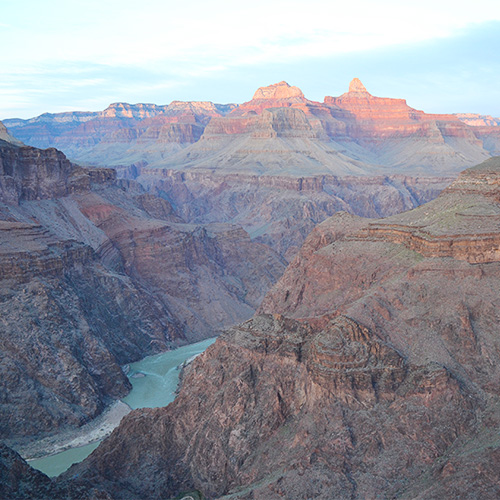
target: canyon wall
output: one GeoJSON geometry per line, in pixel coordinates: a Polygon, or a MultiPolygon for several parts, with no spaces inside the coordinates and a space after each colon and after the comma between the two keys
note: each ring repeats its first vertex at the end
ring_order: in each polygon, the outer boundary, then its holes
{"type": "Polygon", "coordinates": [[[371,177],[335,176],[299,177],[216,173],[150,169],[145,167],[136,169],[135,176],[148,191],[168,200],[184,219],[197,223],[207,223],[220,221],[242,225],[254,241],[264,243],[270,246],[288,261],[292,259],[302,244],[305,238],[316,225],[338,211],[345,211],[365,217],[382,217],[391,215],[413,208],[435,198],[454,178],[410,177],[397,175],[371,177]]]}
{"type": "Polygon", "coordinates": [[[228,222],[243,226],[254,240],[270,245],[289,262],[314,226],[340,210],[367,217],[385,217],[417,206],[433,198],[456,177],[459,171],[482,161],[498,152],[498,126],[493,118],[464,115],[437,115],[414,109],[402,99],[382,98],[371,95],[358,79],[353,79],[347,92],[338,97],[326,96],[323,102],[310,101],[298,88],[281,82],[258,89],[251,100],[241,104],[222,105],[209,102],[173,102],[167,106],[114,104],[102,112],[47,114],[28,120],[6,120],[10,132],[30,144],[59,147],[79,163],[114,167],[121,177],[137,180],[151,192],[170,202],[185,221],[191,223],[228,222]]]}
{"type": "Polygon", "coordinates": [[[15,440],[54,431],[66,426],[78,426],[99,414],[112,400],[124,396],[131,387],[120,365],[180,344],[216,335],[221,329],[250,317],[266,292],[284,270],[284,261],[266,245],[251,241],[247,233],[239,227],[226,224],[193,225],[185,223],[165,200],[148,193],[136,182],[116,179],[116,171],[109,169],[87,169],[74,165],[55,149],[42,150],[3,142],[0,147],[0,308],[4,326],[0,338],[1,376],[0,437],[15,440]]]}
{"type": "Polygon", "coordinates": [[[128,415],[114,433],[83,463],[73,466],[60,481],[100,486],[118,499],[144,495],[150,498],[172,498],[181,491],[200,490],[210,498],[271,499],[391,498],[418,499],[497,497],[500,493],[496,472],[500,464],[500,444],[498,440],[500,377],[500,345],[497,333],[500,260],[498,253],[500,161],[493,159],[463,173],[453,185],[433,201],[406,213],[372,221],[341,212],[318,226],[305,241],[303,247],[268,295],[254,318],[226,332],[186,370],[178,398],[166,408],[137,410],[128,415]],[[414,231],[426,236],[416,246],[414,231]]]}

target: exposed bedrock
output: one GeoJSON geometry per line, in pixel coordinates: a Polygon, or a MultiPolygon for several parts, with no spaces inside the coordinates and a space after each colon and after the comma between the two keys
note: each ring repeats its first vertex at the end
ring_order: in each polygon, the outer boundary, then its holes
{"type": "Polygon", "coordinates": [[[166,408],[133,411],[114,432],[85,462],[70,469],[62,480],[98,486],[120,499],[144,494],[151,498],[173,497],[182,490],[199,489],[211,498],[275,499],[449,498],[496,498],[500,493],[496,471],[500,465],[498,427],[500,420],[500,341],[498,336],[500,264],[496,241],[482,239],[484,234],[498,233],[500,163],[496,158],[463,173],[453,185],[433,201],[411,211],[385,219],[367,220],[343,212],[329,219],[313,230],[279,282],[270,290],[255,318],[229,330],[187,369],[178,399],[166,408]],[[444,245],[438,252],[425,241],[416,247],[412,235],[415,228],[428,239],[435,238],[444,245]],[[473,254],[472,246],[451,251],[455,241],[482,241],[473,254]],[[393,235],[394,225],[406,230],[393,235]]]}
{"type": "Polygon", "coordinates": [[[182,490],[198,489],[211,498],[220,498],[230,492],[237,498],[350,498],[362,498],[393,494],[420,475],[422,470],[443,454],[474,421],[474,412],[468,395],[446,369],[438,364],[414,365],[359,324],[344,316],[312,323],[295,321],[278,316],[258,316],[223,335],[212,348],[186,371],[181,392],[175,402],[166,408],[133,412],[85,463],[73,467],[65,476],[81,484],[97,484],[117,498],[129,498],[140,495],[156,498],[172,497],[182,490]]]}
{"type": "Polygon", "coordinates": [[[203,223],[219,221],[240,224],[247,230],[253,240],[268,244],[289,261],[299,249],[305,238],[316,225],[338,211],[345,211],[366,217],[378,217],[391,215],[413,208],[434,198],[451,182],[453,178],[414,178],[402,176],[354,177],[337,177],[329,176],[307,177],[265,176],[238,174],[220,174],[205,172],[178,172],[174,170],[160,170],[141,168],[139,180],[150,192],[167,199],[184,219],[196,223],[203,223]]]}
{"type": "Polygon", "coordinates": [[[0,149],[0,314],[3,324],[0,334],[0,437],[17,441],[68,426],[78,426],[99,414],[111,401],[126,394],[131,385],[119,366],[179,344],[216,335],[221,329],[251,317],[268,289],[284,271],[284,261],[266,245],[252,241],[242,227],[226,224],[193,225],[184,223],[166,200],[145,192],[141,186],[133,181],[117,180],[115,172],[109,169],[86,169],[74,165],[55,149],[41,150],[4,143],[0,149]]]}

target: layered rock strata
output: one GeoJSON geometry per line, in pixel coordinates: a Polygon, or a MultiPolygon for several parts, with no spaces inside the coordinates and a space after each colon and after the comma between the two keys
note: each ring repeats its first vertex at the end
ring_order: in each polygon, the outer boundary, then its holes
{"type": "Polygon", "coordinates": [[[338,97],[325,97],[324,102],[310,101],[298,88],[282,82],[258,89],[251,100],[239,105],[221,105],[208,102],[173,102],[167,106],[114,104],[101,113],[46,115],[27,121],[11,120],[7,124],[19,138],[36,142],[36,127],[58,127],[45,145],[57,145],[80,162],[112,166],[124,177],[137,180],[154,193],[159,193],[172,203],[185,220],[190,223],[231,222],[242,225],[255,239],[271,245],[288,261],[292,258],[313,226],[340,209],[363,216],[381,217],[412,208],[435,197],[461,170],[487,158],[498,150],[498,130],[487,119],[480,128],[455,115],[434,115],[412,108],[402,99],[381,98],[371,95],[358,79],[353,79],[346,93],[338,97]],[[283,186],[294,183],[322,185],[322,190],[301,189],[300,196],[283,186]],[[267,187],[254,194],[255,177],[267,187]],[[32,128],[34,136],[26,135],[32,128]],[[263,216],[258,212],[265,207],[263,216]]]}
{"type": "Polygon", "coordinates": [[[137,170],[138,179],[149,191],[169,200],[184,219],[197,223],[228,222],[242,225],[254,241],[265,243],[273,248],[288,261],[292,259],[313,227],[338,211],[345,211],[365,217],[380,217],[392,215],[415,207],[436,197],[454,179],[424,177],[414,178],[403,176],[356,177],[352,176],[338,177],[330,176],[298,177],[235,174],[222,174],[203,172],[179,172],[175,170],[161,170],[144,167],[137,170]]]}
{"type": "Polygon", "coordinates": [[[257,316],[225,334],[187,369],[178,399],[166,408],[131,412],[117,429],[85,462],[72,468],[62,480],[101,486],[119,499],[143,495],[153,498],[174,497],[178,492],[197,488],[211,498],[359,499],[364,498],[496,498],[500,493],[496,472],[500,464],[498,433],[500,387],[497,291],[500,277],[498,242],[481,240],[484,234],[498,233],[500,162],[495,158],[462,174],[456,182],[434,201],[409,212],[381,220],[367,220],[344,213],[330,218],[313,231],[284,275],[266,297],[257,316]],[[441,247],[414,244],[413,229],[439,240],[441,247]],[[451,251],[455,243],[467,240],[472,244],[451,251]],[[474,240],[483,241],[474,251],[474,240]]]}
{"type": "Polygon", "coordinates": [[[257,89],[251,101],[238,105],[222,105],[209,102],[173,102],[167,106],[118,103],[101,112],[46,114],[29,120],[7,119],[6,124],[17,138],[37,147],[57,146],[75,160],[109,166],[128,166],[145,161],[154,167],[201,168],[257,171],[260,164],[267,173],[279,174],[286,167],[293,175],[346,174],[362,175],[386,172],[389,167],[393,173],[441,175],[455,173],[492,155],[491,131],[497,123],[487,117],[470,118],[466,115],[435,115],[411,108],[403,99],[380,98],[371,95],[357,78],[349,85],[349,91],[339,97],[326,96],[323,103],[308,100],[300,89],[283,82],[257,89]]]}
{"type": "Polygon", "coordinates": [[[27,144],[40,148],[55,147],[63,151],[73,159],[85,163],[92,163],[96,161],[110,165],[124,163],[138,161],[145,156],[159,158],[172,153],[199,139],[208,121],[214,116],[220,116],[230,111],[234,105],[220,105],[209,102],[186,102],[174,101],[169,105],[140,104],[114,103],[101,112],[70,112],[54,114],[47,113],[28,120],[12,119],[4,120],[7,127],[14,132],[17,138],[27,144]]]}
{"type": "Polygon", "coordinates": [[[278,279],[284,268],[284,262],[265,245],[253,242],[242,228],[225,224],[193,225],[184,223],[166,200],[148,194],[134,181],[117,181],[115,171],[108,169],[87,169],[73,165],[56,149],[41,150],[2,143],[0,150],[0,310],[3,324],[0,340],[0,436],[16,444],[23,436],[28,438],[66,426],[78,426],[99,414],[109,402],[126,394],[131,387],[120,365],[166,349],[178,344],[213,336],[222,328],[250,317],[269,287],[278,279]]]}

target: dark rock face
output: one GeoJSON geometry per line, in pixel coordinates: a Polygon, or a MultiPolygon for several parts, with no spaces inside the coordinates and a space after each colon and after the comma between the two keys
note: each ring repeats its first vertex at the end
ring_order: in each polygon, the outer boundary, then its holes
{"type": "Polygon", "coordinates": [[[236,494],[236,498],[307,498],[312,494],[317,498],[362,498],[395,493],[401,485],[417,477],[423,468],[443,453],[473,420],[472,406],[457,382],[444,367],[436,365],[415,366],[354,321],[342,316],[320,325],[269,316],[258,316],[222,337],[185,376],[182,393],[168,408],[135,412],[126,418],[118,430],[81,466],[73,467],[66,476],[106,486],[119,499],[145,495],[152,499],[173,496],[181,489],[198,488],[213,499],[241,489],[249,492],[236,494]],[[142,452],[147,441],[147,453],[142,452]]]}
{"type": "Polygon", "coordinates": [[[3,323],[0,338],[0,437],[10,440],[33,436],[67,426],[77,426],[98,415],[111,400],[124,396],[131,386],[119,366],[176,345],[216,335],[220,329],[250,317],[268,289],[284,271],[284,262],[265,245],[253,242],[242,228],[225,224],[199,225],[184,224],[167,201],[146,193],[140,185],[131,181],[117,181],[115,171],[108,169],[86,169],[74,165],[55,149],[41,150],[4,143],[0,149],[0,311],[3,323]]]}
{"type": "Polygon", "coordinates": [[[69,162],[63,153],[55,149],[41,150],[30,147],[19,147],[3,142],[0,146],[0,200],[8,204],[17,204],[21,201],[27,201],[63,197],[75,192],[84,192],[89,191],[94,183],[103,184],[112,184],[116,179],[116,173],[110,169],[97,169],[92,171],[77,167],[69,162]]]}
{"type": "Polygon", "coordinates": [[[66,488],[62,488],[58,486],[46,476],[42,473],[30,467],[17,453],[0,443],[0,498],[8,500],[25,500],[29,499],[44,500],[52,500],[56,499],[65,500],[77,499],[86,500],[110,500],[113,498],[105,492],[93,488],[79,489],[74,487],[66,488]]]}
{"type": "Polygon", "coordinates": [[[411,209],[436,197],[454,179],[450,178],[414,178],[402,176],[356,177],[336,177],[330,176],[308,177],[264,176],[237,174],[216,174],[142,168],[138,180],[152,193],[169,200],[184,219],[196,223],[209,223],[218,221],[241,224],[255,240],[269,245],[288,261],[292,259],[308,235],[316,225],[338,211],[345,211],[365,217],[384,217],[411,209]]]}
{"type": "Polygon", "coordinates": [[[73,478],[79,485],[99,485],[122,499],[146,494],[150,498],[168,497],[189,489],[199,489],[212,498],[262,499],[267,498],[405,498],[497,498],[500,494],[497,473],[500,458],[498,437],[500,380],[499,372],[500,346],[496,328],[500,322],[497,291],[500,278],[500,259],[496,253],[498,228],[500,164],[496,158],[466,172],[437,199],[410,212],[380,220],[367,220],[341,213],[318,226],[263,303],[258,316],[223,335],[187,369],[178,399],[166,408],[133,411],[89,459],[69,471],[61,484],[73,478]]]}

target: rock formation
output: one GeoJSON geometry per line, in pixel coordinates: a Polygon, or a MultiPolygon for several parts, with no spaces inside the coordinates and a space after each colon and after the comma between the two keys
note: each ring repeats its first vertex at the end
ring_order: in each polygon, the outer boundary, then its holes
{"type": "Polygon", "coordinates": [[[429,115],[408,106],[404,100],[373,97],[359,80],[353,80],[348,93],[336,98],[326,98],[324,103],[313,102],[305,98],[301,91],[283,82],[259,89],[252,100],[237,107],[225,116],[213,116],[198,141],[172,155],[136,166],[133,173],[122,169],[123,175],[134,177],[149,189],[163,193],[190,222],[224,221],[240,223],[254,236],[271,245],[289,261],[313,226],[340,209],[364,216],[377,217],[390,215],[416,206],[434,196],[451,181],[457,170],[478,162],[489,156],[471,127],[452,115],[429,115]],[[300,189],[300,196],[290,190],[282,190],[295,182],[304,185],[315,185],[314,189],[300,189]],[[413,184],[417,189],[410,195],[399,179],[391,176],[404,172],[406,185],[413,184]],[[262,217],[263,207],[272,207],[272,214],[262,217]],[[261,184],[256,196],[248,185],[261,184]],[[368,204],[364,201],[371,196],[372,200],[368,204]],[[197,206],[194,218],[193,203],[197,206]],[[238,200],[245,200],[239,207],[238,200]]]}
{"type": "Polygon", "coordinates": [[[212,174],[208,172],[180,172],[173,170],[158,170],[145,167],[138,171],[142,174],[138,178],[149,191],[168,198],[182,217],[195,223],[210,223],[219,221],[241,224],[254,240],[270,245],[287,260],[291,260],[302,244],[305,238],[316,225],[337,211],[346,211],[367,217],[378,217],[391,215],[410,209],[436,197],[453,179],[424,177],[414,178],[403,176],[356,177],[352,176],[338,177],[333,176],[295,177],[235,174],[212,174]]]}
{"type": "MultiPolygon", "coordinates": [[[[404,100],[374,97],[366,89],[359,79],[354,78],[348,92],[339,97],[326,97],[323,103],[308,100],[300,89],[283,82],[259,88],[251,101],[238,105],[221,105],[208,102],[173,102],[168,106],[116,103],[101,112],[46,114],[29,120],[7,119],[6,126],[17,138],[37,147],[56,146],[75,160],[108,166],[131,165],[141,161],[162,168],[175,164],[179,168],[230,168],[239,171],[244,166],[248,174],[253,165],[261,165],[267,174],[290,174],[290,170],[283,172],[284,165],[296,167],[292,175],[317,174],[369,174],[386,172],[389,167],[392,173],[443,175],[453,173],[487,158],[490,154],[469,124],[478,125],[477,120],[470,122],[465,115],[432,115],[410,108],[404,100]],[[270,134],[261,129],[273,129],[277,123],[282,133],[270,134]],[[293,108],[294,111],[270,112],[273,108],[293,108]],[[263,158],[252,159],[256,152],[263,152],[263,158]],[[302,139],[293,141],[276,140],[284,137],[302,139]],[[247,157],[243,164],[238,161],[241,157],[247,157]],[[273,153],[283,153],[279,159],[273,153]]],[[[490,128],[494,120],[483,119],[483,124],[490,128]]]]}
{"type": "Polygon", "coordinates": [[[355,78],[350,82],[349,87],[349,93],[363,93],[367,94],[368,93],[365,87],[362,83],[358,78],[355,78]]]}
{"type": "Polygon", "coordinates": [[[208,102],[187,102],[173,101],[169,106],[161,106],[150,104],[140,104],[114,103],[101,112],[72,112],[53,114],[47,113],[28,120],[12,119],[4,120],[7,127],[15,132],[16,137],[29,145],[41,148],[55,147],[63,151],[74,160],[83,163],[97,163],[109,165],[131,164],[146,157],[160,159],[199,139],[207,122],[214,116],[219,116],[230,111],[234,105],[219,105],[208,102]]]}
{"type": "Polygon", "coordinates": [[[45,115],[29,120],[6,120],[11,132],[21,139],[38,146],[56,145],[78,162],[115,167],[121,177],[136,179],[154,193],[159,193],[171,202],[186,221],[194,223],[228,222],[242,225],[254,238],[271,245],[287,260],[291,259],[312,227],[340,209],[364,216],[381,217],[414,207],[436,196],[460,171],[497,153],[500,147],[500,129],[483,120],[481,127],[473,126],[461,116],[428,114],[412,108],[402,99],[381,98],[371,95],[357,78],[349,86],[349,91],[338,97],[326,97],[322,103],[308,100],[300,89],[283,82],[259,88],[250,101],[239,105],[222,105],[209,102],[173,102],[167,106],[114,104],[103,112],[45,115]],[[297,191],[282,187],[297,183],[322,187],[297,191]],[[267,185],[257,190],[248,187],[257,183],[267,185]],[[259,215],[263,206],[265,215],[259,215]]]}
{"type": "Polygon", "coordinates": [[[500,118],[495,118],[488,115],[481,115],[469,113],[467,114],[464,113],[456,115],[460,120],[470,126],[476,137],[483,142],[483,147],[493,156],[500,155],[500,118]]]}
{"type": "Polygon", "coordinates": [[[74,165],[55,149],[40,150],[1,141],[0,148],[0,313],[3,325],[0,335],[0,437],[17,440],[56,430],[61,427],[79,425],[99,414],[112,399],[124,396],[131,387],[120,365],[166,349],[174,345],[213,336],[222,328],[250,317],[266,292],[283,272],[284,262],[265,245],[251,241],[247,233],[239,227],[226,224],[194,225],[184,223],[166,200],[147,193],[134,181],[118,181],[112,169],[87,169],[74,165]]]}
{"type": "Polygon", "coordinates": [[[466,124],[474,127],[479,126],[497,127],[500,126],[500,118],[495,118],[489,115],[482,115],[474,113],[456,113],[456,117],[466,124]]]}
{"type": "Polygon", "coordinates": [[[497,472],[500,466],[499,422],[500,362],[498,287],[500,277],[499,232],[500,202],[500,161],[495,158],[465,172],[435,200],[411,211],[380,220],[367,220],[342,212],[316,227],[281,279],[272,289],[254,318],[228,331],[186,370],[178,399],[166,408],[137,410],[128,415],[112,435],[83,463],[70,468],[60,484],[98,485],[117,498],[171,498],[181,491],[197,488],[211,498],[359,499],[364,498],[438,499],[443,498],[497,498],[500,494],[497,472]]]}
{"type": "Polygon", "coordinates": [[[73,486],[66,488],[62,488],[42,473],[30,467],[17,453],[0,443],[0,498],[7,500],[25,500],[29,499],[44,500],[112,500],[111,496],[105,492],[92,488],[88,488],[78,489],[73,486]]]}

